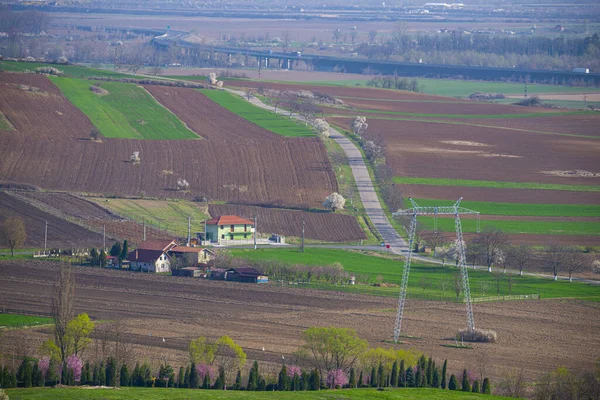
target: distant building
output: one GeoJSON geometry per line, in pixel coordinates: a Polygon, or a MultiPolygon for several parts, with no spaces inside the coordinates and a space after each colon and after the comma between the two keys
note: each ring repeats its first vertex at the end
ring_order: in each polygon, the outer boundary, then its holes
{"type": "Polygon", "coordinates": [[[170,271],[171,259],[165,251],[161,250],[154,250],[138,248],[130,253],[127,258],[130,264],[130,269],[136,271],[159,273],[170,271]]]}
{"type": "Polygon", "coordinates": [[[263,274],[254,268],[250,267],[241,267],[237,268],[232,268],[228,269],[225,273],[225,279],[229,281],[247,282],[254,283],[264,283],[268,282],[268,276],[263,274]]]}
{"type": "Polygon", "coordinates": [[[173,265],[185,258],[185,266],[194,267],[201,263],[205,263],[214,258],[214,254],[210,249],[182,246],[178,246],[175,241],[163,240],[149,240],[141,243],[136,250],[129,253],[127,259],[130,265],[130,269],[135,271],[152,272],[170,272],[173,265]]]}
{"type": "Polygon", "coordinates": [[[219,242],[223,240],[252,239],[254,232],[254,222],[250,220],[233,215],[225,215],[223,216],[218,216],[206,221],[206,236],[205,240],[213,242],[219,242]]]}
{"type": "Polygon", "coordinates": [[[213,259],[215,255],[213,251],[205,248],[195,247],[181,246],[177,246],[169,250],[169,255],[173,257],[174,259],[179,260],[186,257],[188,261],[194,264],[202,263],[206,263],[212,259],[213,259]]]}

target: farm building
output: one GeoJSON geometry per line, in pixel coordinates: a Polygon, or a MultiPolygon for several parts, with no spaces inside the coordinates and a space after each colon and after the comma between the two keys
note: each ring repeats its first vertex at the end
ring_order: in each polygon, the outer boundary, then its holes
{"type": "Polygon", "coordinates": [[[201,277],[205,276],[205,271],[203,268],[197,267],[184,267],[186,268],[176,269],[172,271],[173,276],[188,277],[201,277]]]}
{"type": "Polygon", "coordinates": [[[225,273],[225,279],[229,281],[247,282],[256,283],[264,283],[268,282],[268,276],[263,274],[254,268],[250,267],[241,267],[237,268],[232,268],[228,269],[225,273]]]}
{"type": "Polygon", "coordinates": [[[215,255],[213,251],[205,248],[182,246],[176,246],[169,251],[169,255],[178,260],[185,258],[191,263],[195,264],[202,263],[206,263],[212,259],[213,259],[215,255]]]}
{"type": "Polygon", "coordinates": [[[206,227],[206,241],[218,242],[225,240],[252,239],[254,230],[254,222],[250,220],[233,215],[226,215],[222,216],[218,216],[209,220],[205,221],[206,227]]]}

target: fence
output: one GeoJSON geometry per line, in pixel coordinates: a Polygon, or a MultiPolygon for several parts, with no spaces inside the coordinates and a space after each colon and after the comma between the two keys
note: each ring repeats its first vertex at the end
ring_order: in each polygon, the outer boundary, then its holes
{"type": "Polygon", "coordinates": [[[486,297],[472,298],[472,303],[487,302],[499,301],[518,300],[540,300],[540,294],[530,294],[528,295],[519,295],[497,296],[490,296],[486,297]]]}

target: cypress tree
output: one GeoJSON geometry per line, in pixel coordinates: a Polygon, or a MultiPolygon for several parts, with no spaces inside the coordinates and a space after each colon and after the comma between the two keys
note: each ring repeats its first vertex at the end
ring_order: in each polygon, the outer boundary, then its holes
{"type": "Polygon", "coordinates": [[[420,370],[424,373],[426,369],[427,364],[427,360],[425,356],[426,355],[421,355],[418,361],[418,366],[420,370]]]}
{"type": "Polygon", "coordinates": [[[140,368],[139,363],[136,363],[134,370],[130,377],[130,385],[133,386],[139,386],[140,376],[140,368]]]}
{"type": "MultiPolygon", "coordinates": [[[[213,386],[213,389],[219,390],[223,390],[225,387],[225,371],[223,366],[219,366],[219,374],[213,386]]],[[[206,374],[207,377],[210,374],[206,374]]]]}
{"type": "Polygon", "coordinates": [[[82,383],[85,384],[90,384],[91,382],[91,371],[89,361],[86,361],[86,362],[83,368],[82,375],[82,383]]]}
{"type": "Polygon", "coordinates": [[[468,376],[467,368],[463,370],[462,385],[462,391],[467,392],[471,392],[471,388],[468,376]]]}
{"type": "Polygon", "coordinates": [[[175,373],[172,367],[168,376],[168,387],[173,388],[176,386],[176,382],[175,373]]]}
{"type": "Polygon", "coordinates": [[[9,382],[8,367],[3,367],[5,366],[0,365],[0,386],[1,388],[5,388],[9,386],[9,382]]]}
{"type": "Polygon", "coordinates": [[[205,389],[210,389],[210,374],[206,373],[208,374],[205,374],[202,384],[202,388],[205,389]]]}
{"type": "Polygon", "coordinates": [[[433,361],[431,357],[429,357],[427,364],[426,371],[425,369],[426,382],[425,382],[427,387],[428,387],[432,386],[433,378],[433,361]]]}
{"type": "Polygon", "coordinates": [[[63,365],[61,373],[61,384],[66,385],[70,384],[69,383],[68,370],[66,362],[62,364],[63,365]]]}
{"type": "Polygon", "coordinates": [[[415,382],[414,387],[421,387],[423,386],[422,383],[424,376],[419,367],[418,369],[418,366],[415,374],[415,378],[414,380],[415,382]]]}
{"type": "Polygon", "coordinates": [[[121,253],[119,258],[120,258],[121,261],[127,258],[128,252],[128,241],[126,240],[124,240],[121,253]]]}
{"type": "Polygon", "coordinates": [[[318,371],[315,367],[311,373],[310,384],[310,390],[320,390],[320,376],[318,371]]]}
{"type": "Polygon", "coordinates": [[[8,384],[7,388],[16,388],[17,386],[17,380],[16,371],[13,371],[9,373],[9,386],[8,384]]]}
{"type": "Polygon", "coordinates": [[[390,386],[395,387],[398,385],[398,365],[396,360],[395,360],[392,366],[390,384],[390,386]]]}
{"type": "Polygon", "coordinates": [[[472,392],[475,393],[480,393],[480,384],[478,380],[475,380],[473,383],[472,388],[472,392]]]}
{"type": "Polygon", "coordinates": [[[122,250],[121,243],[119,242],[115,242],[112,246],[110,250],[109,254],[114,257],[120,257],[122,250]]]}
{"type": "Polygon", "coordinates": [[[353,367],[350,368],[349,377],[349,387],[352,388],[356,388],[356,376],[355,371],[353,367]]]}
{"type": "Polygon", "coordinates": [[[252,367],[249,372],[248,380],[248,384],[247,385],[246,390],[251,391],[257,390],[256,389],[256,380],[254,367],[252,367]]]}
{"type": "Polygon", "coordinates": [[[184,386],[185,372],[183,366],[180,366],[179,372],[178,374],[177,387],[179,388],[183,388],[184,386]]]}
{"type": "Polygon", "coordinates": [[[37,387],[44,386],[42,371],[39,369],[38,362],[35,362],[33,366],[32,373],[32,386],[37,387]]]}
{"type": "Polygon", "coordinates": [[[98,385],[103,386],[105,386],[106,382],[106,379],[105,366],[103,361],[101,361],[98,368],[98,385]]]}
{"type": "Polygon", "coordinates": [[[294,374],[294,376],[291,382],[291,386],[293,391],[301,390],[300,389],[301,383],[301,379],[299,375],[298,374],[294,374]]]}
{"type": "Polygon", "coordinates": [[[382,363],[380,362],[378,367],[377,374],[377,387],[381,387],[380,388],[385,386],[384,377],[384,369],[382,363]]]}
{"type": "Polygon", "coordinates": [[[482,388],[482,393],[485,394],[490,394],[491,392],[491,387],[490,383],[489,378],[484,378],[482,388]]]}
{"type": "Polygon", "coordinates": [[[413,369],[412,367],[408,367],[406,371],[405,386],[406,387],[415,387],[415,379],[413,369]]]}
{"type": "Polygon", "coordinates": [[[27,357],[23,362],[24,362],[24,368],[23,373],[21,378],[23,386],[23,387],[28,388],[32,387],[33,375],[33,367],[32,369],[31,363],[27,357]]]}
{"type": "Polygon", "coordinates": [[[363,371],[361,370],[359,377],[358,383],[358,387],[362,387],[363,383],[363,371]]]}
{"type": "Polygon", "coordinates": [[[303,390],[308,390],[310,387],[310,372],[306,370],[302,369],[301,378],[301,382],[300,389],[303,390]]]}
{"type": "Polygon", "coordinates": [[[189,388],[190,369],[189,365],[187,365],[185,370],[184,379],[184,387],[189,388]]]}
{"type": "Polygon", "coordinates": [[[189,384],[189,388],[194,389],[198,389],[200,385],[199,379],[200,379],[196,366],[195,362],[192,361],[190,369],[189,384]]]}
{"type": "Polygon", "coordinates": [[[375,366],[372,366],[371,374],[370,379],[370,383],[371,387],[376,387],[377,385],[377,372],[375,366]]]}
{"type": "Polygon", "coordinates": [[[432,383],[432,387],[435,388],[439,388],[440,386],[440,378],[439,371],[437,367],[436,366],[433,370],[432,383]]]}
{"type": "Polygon", "coordinates": [[[265,391],[267,386],[266,381],[262,376],[258,375],[258,382],[257,387],[259,391],[265,391]]]}
{"type": "Polygon", "coordinates": [[[233,389],[236,390],[240,390],[242,383],[241,371],[239,368],[236,376],[235,383],[233,389]]]}
{"type": "Polygon", "coordinates": [[[127,366],[124,362],[121,368],[119,376],[120,386],[130,386],[130,378],[127,366]]]}
{"type": "Polygon", "coordinates": [[[400,366],[398,382],[398,386],[401,387],[406,387],[406,376],[405,361],[401,359],[400,366]]]}
{"type": "Polygon", "coordinates": [[[444,362],[442,369],[441,383],[441,387],[442,389],[446,389],[447,385],[446,377],[447,371],[447,358],[444,362]]]}
{"type": "Polygon", "coordinates": [[[106,376],[105,380],[106,382],[106,386],[116,387],[117,383],[117,365],[116,360],[112,357],[108,357],[105,368],[105,372],[106,376]]]}
{"type": "Polygon", "coordinates": [[[278,379],[277,390],[282,391],[290,390],[289,389],[289,378],[287,372],[287,368],[285,364],[283,364],[281,369],[279,373],[278,379]]]}
{"type": "Polygon", "coordinates": [[[458,382],[454,374],[452,374],[450,378],[448,386],[449,390],[458,390],[458,382]]]}

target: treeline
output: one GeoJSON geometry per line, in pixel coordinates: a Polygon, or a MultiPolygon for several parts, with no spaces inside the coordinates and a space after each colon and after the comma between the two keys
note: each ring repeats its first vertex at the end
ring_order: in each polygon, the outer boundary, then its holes
{"type": "Polygon", "coordinates": [[[378,75],[366,82],[366,86],[371,87],[391,89],[411,91],[414,92],[421,92],[423,91],[421,86],[419,86],[417,79],[413,79],[401,78],[396,75],[392,76],[388,76],[378,75]]]}
{"type": "Polygon", "coordinates": [[[363,43],[356,48],[359,54],[370,59],[381,60],[392,60],[418,63],[463,65],[489,67],[528,69],[567,70],[577,67],[586,67],[597,71],[600,66],[600,38],[597,33],[587,38],[576,38],[536,36],[498,36],[455,32],[445,35],[409,35],[395,32],[390,40],[380,43],[363,43]]]}

